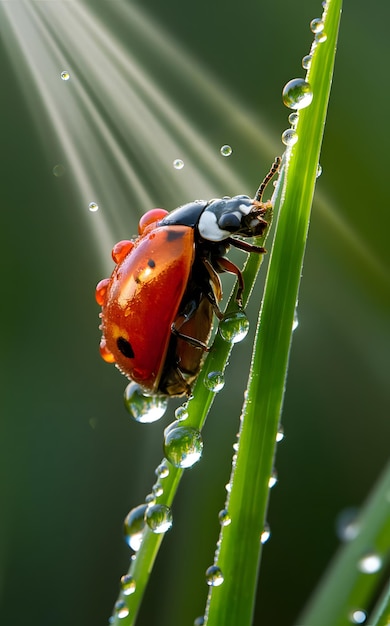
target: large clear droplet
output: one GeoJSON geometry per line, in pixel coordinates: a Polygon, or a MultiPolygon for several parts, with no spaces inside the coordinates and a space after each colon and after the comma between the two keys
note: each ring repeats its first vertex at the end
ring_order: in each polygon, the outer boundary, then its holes
{"type": "Polygon", "coordinates": [[[145,522],[144,518],[146,509],[148,508],[147,503],[136,507],[131,510],[126,517],[124,523],[124,527],[125,539],[129,546],[135,551],[139,550],[141,543],[145,526],[145,522]]]}
{"type": "Polygon", "coordinates": [[[171,510],[168,506],[161,504],[156,504],[151,506],[148,506],[145,512],[145,521],[149,527],[153,532],[157,534],[164,533],[172,527],[172,514],[171,510]]]}
{"type": "Polygon", "coordinates": [[[302,109],[310,105],[313,98],[313,94],[310,85],[303,78],[297,78],[289,81],[285,86],[282,92],[282,99],[285,106],[291,109],[302,109]]]}
{"type": "Polygon", "coordinates": [[[124,394],[124,401],[126,409],[137,422],[144,423],[151,423],[157,421],[165,414],[168,404],[168,399],[163,396],[153,396],[145,395],[142,389],[137,383],[132,382],[127,385],[124,394]]]}
{"type": "Polygon", "coordinates": [[[185,468],[192,467],[201,458],[203,447],[203,443],[200,431],[190,427],[174,426],[165,430],[164,453],[169,462],[176,467],[185,468]]]}
{"type": "Polygon", "coordinates": [[[233,343],[241,342],[246,336],[249,330],[249,322],[244,311],[239,311],[226,314],[219,324],[219,332],[221,336],[225,341],[233,343]]]}
{"type": "Polygon", "coordinates": [[[231,155],[233,151],[231,146],[227,144],[225,144],[220,148],[220,152],[222,156],[228,157],[231,155]]]}

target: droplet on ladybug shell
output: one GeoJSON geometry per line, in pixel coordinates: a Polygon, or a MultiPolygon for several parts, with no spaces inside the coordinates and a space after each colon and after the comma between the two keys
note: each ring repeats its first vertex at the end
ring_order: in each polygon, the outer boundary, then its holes
{"type": "Polygon", "coordinates": [[[127,240],[118,241],[114,246],[112,250],[112,257],[115,263],[117,264],[121,263],[134,246],[133,241],[127,240]]]}
{"type": "Polygon", "coordinates": [[[95,298],[97,303],[101,306],[103,305],[105,300],[105,296],[110,280],[109,278],[104,278],[106,279],[103,279],[97,284],[95,292],[95,298]]]}
{"type": "Polygon", "coordinates": [[[104,338],[102,338],[99,349],[100,351],[101,356],[105,362],[110,363],[115,363],[115,358],[113,354],[109,351],[106,345],[106,342],[104,338]]]}
{"type": "Polygon", "coordinates": [[[140,218],[138,228],[139,235],[145,234],[146,229],[150,227],[160,221],[170,213],[164,209],[159,208],[155,208],[148,211],[140,218]]]}

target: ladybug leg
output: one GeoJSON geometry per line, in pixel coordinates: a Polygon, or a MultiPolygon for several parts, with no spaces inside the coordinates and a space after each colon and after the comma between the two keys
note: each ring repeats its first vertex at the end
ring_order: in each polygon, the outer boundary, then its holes
{"type": "Polygon", "coordinates": [[[200,340],[180,332],[180,328],[194,316],[197,310],[199,304],[194,298],[194,300],[189,301],[182,314],[178,316],[171,326],[171,330],[172,334],[181,339],[185,341],[191,345],[204,351],[209,351],[208,345],[200,340]]]}
{"type": "Polygon", "coordinates": [[[238,284],[237,294],[235,299],[237,303],[240,308],[242,307],[242,294],[244,290],[245,285],[244,284],[244,280],[241,272],[239,268],[233,263],[225,257],[221,257],[217,259],[217,265],[221,272],[226,272],[234,274],[237,276],[238,284]]]}
{"type": "Polygon", "coordinates": [[[251,253],[263,254],[267,252],[265,248],[260,246],[255,245],[241,240],[230,237],[226,240],[228,244],[246,252],[251,253]]]}

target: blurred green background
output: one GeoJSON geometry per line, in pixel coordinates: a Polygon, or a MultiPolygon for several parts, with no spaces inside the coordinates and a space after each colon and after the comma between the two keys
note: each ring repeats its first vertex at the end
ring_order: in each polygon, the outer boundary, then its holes
{"type": "MultiPolygon", "coordinates": [[[[110,250],[115,241],[134,235],[140,214],[156,205],[170,209],[194,198],[253,192],[275,156],[283,151],[280,136],[288,124],[280,93],[287,80],[305,74],[300,65],[311,44],[310,20],[321,13],[321,3],[307,0],[262,2],[252,0],[185,3],[173,1],[31,2],[0,4],[1,122],[2,381],[1,410],[0,622],[14,626],[106,625],[116,598],[120,576],[127,571],[129,551],[122,537],[122,522],[129,509],[142,502],[155,480],[154,471],[162,456],[162,429],[173,419],[174,401],[163,421],[147,426],[131,421],[121,402],[126,380],[99,358],[98,306],[94,302],[94,285],[111,271],[110,250]],[[218,151],[227,142],[234,152],[227,160],[218,151]],[[173,170],[173,158],[184,158],[184,170],[173,170]],[[91,201],[100,205],[96,213],[87,210],[91,201]],[[60,80],[63,69],[70,73],[69,81],[60,80]]],[[[275,459],[279,482],[272,492],[268,517],[272,535],[263,553],[255,626],[292,625],[338,545],[335,527],[340,511],[360,506],[389,457],[389,291],[388,108],[390,85],[383,77],[383,65],[388,59],[389,4],[357,0],[344,6],[333,86],[305,263],[282,420],[286,436],[275,459]]],[[[205,446],[202,461],[185,475],[173,509],[174,527],[165,538],[138,625],[185,626],[203,613],[207,591],[203,572],[212,562],[219,527],[217,513],[222,507],[242,401],[261,290],[259,285],[249,309],[252,336],[234,350],[223,391],[217,398],[204,431],[205,446]]]]}

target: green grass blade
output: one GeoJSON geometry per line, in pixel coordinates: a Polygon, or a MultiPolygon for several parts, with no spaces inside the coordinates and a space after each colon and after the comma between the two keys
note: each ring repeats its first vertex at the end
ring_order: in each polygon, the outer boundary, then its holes
{"type": "Polygon", "coordinates": [[[206,616],[208,626],[249,626],[252,622],[254,602],[261,548],[260,538],[264,527],[269,491],[269,481],[273,467],[275,444],[283,398],[294,314],[297,298],[319,157],[332,79],[335,53],[341,9],[341,0],[328,0],[323,17],[326,40],[316,45],[307,79],[314,95],[310,106],[300,111],[296,130],[299,141],[286,152],[283,170],[275,196],[275,207],[280,209],[256,339],[246,403],[244,409],[237,460],[233,471],[228,509],[232,522],[221,530],[221,541],[215,562],[222,571],[225,580],[221,586],[211,588],[206,616]]]}
{"type": "Polygon", "coordinates": [[[318,590],[304,613],[298,621],[299,626],[348,626],[352,623],[364,623],[371,626],[388,624],[387,618],[389,614],[389,594],[378,609],[377,614],[367,621],[353,621],[353,615],[357,610],[365,612],[370,604],[390,560],[390,517],[389,513],[390,469],[389,465],[377,485],[354,525],[357,533],[356,537],[340,550],[318,590]],[[369,570],[363,565],[365,557],[372,555],[378,557],[381,564],[377,570],[373,561],[368,561],[369,570]]]}

